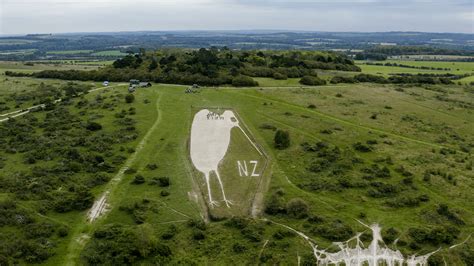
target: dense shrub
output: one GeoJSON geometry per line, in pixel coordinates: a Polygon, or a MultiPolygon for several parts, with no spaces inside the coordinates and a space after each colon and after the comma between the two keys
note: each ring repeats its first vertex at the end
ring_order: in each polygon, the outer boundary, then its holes
{"type": "Polygon", "coordinates": [[[438,208],[437,209],[437,213],[445,217],[449,220],[455,224],[460,225],[464,225],[465,223],[457,214],[453,212],[449,209],[448,205],[444,204],[439,204],[438,208]]]}
{"type": "Polygon", "coordinates": [[[365,82],[382,83],[387,83],[387,80],[382,76],[367,74],[359,74],[355,76],[354,75],[354,79],[359,82],[365,82]]]}
{"type": "Polygon", "coordinates": [[[246,76],[239,76],[232,79],[232,85],[236,87],[249,87],[258,86],[259,84],[250,77],[246,76]]]}
{"type": "Polygon", "coordinates": [[[320,225],[318,225],[311,230],[312,234],[318,235],[332,241],[342,241],[350,239],[353,235],[353,231],[351,227],[349,225],[345,224],[340,220],[334,220],[334,221],[320,225]]]}
{"type": "Polygon", "coordinates": [[[353,148],[357,151],[362,152],[371,152],[372,150],[372,148],[370,146],[362,144],[361,142],[356,142],[358,143],[353,144],[353,148]]]}
{"type": "Polygon", "coordinates": [[[92,131],[97,131],[102,129],[102,125],[96,122],[88,122],[86,126],[86,129],[92,131]]]}
{"type": "Polygon", "coordinates": [[[303,200],[299,198],[294,198],[289,201],[286,205],[286,213],[290,216],[299,219],[304,218],[308,216],[309,208],[308,204],[303,200]]]}
{"type": "Polygon", "coordinates": [[[278,214],[285,213],[286,211],[285,206],[281,197],[276,194],[272,194],[266,202],[265,207],[265,213],[272,215],[276,215],[278,214]]]}
{"type": "Polygon", "coordinates": [[[193,230],[192,234],[192,238],[195,240],[201,240],[205,239],[205,235],[204,232],[203,232],[199,230],[193,230]]]}
{"type": "Polygon", "coordinates": [[[392,227],[385,230],[383,230],[382,235],[383,241],[387,244],[393,243],[399,236],[399,231],[392,227]]]}
{"type": "Polygon", "coordinates": [[[415,242],[420,244],[427,243],[434,245],[445,244],[451,244],[457,239],[460,232],[458,228],[452,227],[436,227],[430,230],[423,228],[411,228],[408,230],[408,234],[415,242]]]}
{"type": "Polygon", "coordinates": [[[304,85],[313,86],[317,86],[326,85],[326,81],[317,77],[313,76],[304,76],[299,82],[304,85]]]}
{"type": "Polygon", "coordinates": [[[290,145],[290,136],[288,131],[278,130],[275,133],[274,142],[275,148],[280,149],[285,149],[289,147],[290,145]]]}
{"type": "Polygon", "coordinates": [[[241,230],[241,233],[243,237],[253,242],[259,242],[263,240],[264,227],[254,224],[250,224],[241,230]]]}
{"type": "Polygon", "coordinates": [[[132,181],[131,183],[136,185],[145,183],[145,178],[141,175],[136,175],[132,181]]]}
{"type": "Polygon", "coordinates": [[[330,81],[330,83],[334,84],[343,83],[356,83],[359,81],[352,77],[338,76],[334,76],[330,81]]]}
{"type": "Polygon", "coordinates": [[[367,192],[370,197],[376,198],[391,197],[399,193],[400,189],[398,187],[394,185],[381,182],[372,182],[370,183],[371,187],[367,192]]]}
{"type": "Polygon", "coordinates": [[[173,224],[168,227],[168,228],[161,236],[161,238],[165,240],[169,240],[173,238],[176,234],[178,232],[177,227],[173,224]]]}
{"type": "Polygon", "coordinates": [[[157,164],[151,163],[153,164],[147,164],[146,167],[148,170],[154,170],[158,168],[157,164]]]}
{"type": "Polygon", "coordinates": [[[225,225],[232,228],[241,229],[245,228],[249,223],[249,220],[247,219],[242,217],[234,216],[226,222],[225,221],[225,225]]]}
{"type": "Polygon", "coordinates": [[[127,94],[125,97],[125,102],[128,103],[133,103],[135,99],[135,96],[134,95],[130,93],[131,94],[127,94]]]}
{"type": "Polygon", "coordinates": [[[152,185],[156,185],[162,187],[167,187],[171,185],[169,177],[154,177],[150,180],[149,184],[152,185]]]}
{"type": "Polygon", "coordinates": [[[134,168],[130,168],[132,167],[128,168],[123,172],[126,174],[133,174],[137,172],[138,171],[134,168]]]}
{"type": "Polygon", "coordinates": [[[232,247],[232,250],[236,253],[242,253],[246,251],[247,250],[246,246],[245,246],[242,244],[238,243],[234,243],[232,247]]]}
{"type": "Polygon", "coordinates": [[[426,202],[429,201],[429,197],[426,195],[414,196],[408,195],[404,195],[406,196],[402,196],[386,201],[386,204],[391,207],[397,207],[395,208],[406,207],[414,207],[419,206],[422,202],[426,202]]]}
{"type": "Polygon", "coordinates": [[[281,73],[276,72],[273,74],[273,78],[277,80],[286,80],[289,78],[286,75],[281,73]]]}
{"type": "Polygon", "coordinates": [[[163,244],[160,244],[154,236],[153,229],[148,225],[141,225],[135,228],[117,224],[110,224],[101,227],[95,231],[90,243],[86,246],[81,255],[82,260],[88,264],[96,265],[100,264],[123,265],[128,265],[133,264],[142,259],[155,255],[170,256],[171,252],[170,248],[163,244]]]}

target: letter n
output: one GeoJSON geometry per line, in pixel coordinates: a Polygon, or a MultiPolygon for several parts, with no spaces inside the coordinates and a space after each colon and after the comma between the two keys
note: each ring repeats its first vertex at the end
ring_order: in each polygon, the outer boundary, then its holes
{"type": "Polygon", "coordinates": [[[239,169],[239,174],[241,177],[244,176],[248,176],[248,170],[247,166],[246,161],[243,161],[243,166],[241,162],[242,161],[237,161],[238,171],[239,169]]]}

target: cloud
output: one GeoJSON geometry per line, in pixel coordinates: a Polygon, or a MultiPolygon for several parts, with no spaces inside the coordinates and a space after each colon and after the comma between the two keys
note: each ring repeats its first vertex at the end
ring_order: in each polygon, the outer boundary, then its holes
{"type": "Polygon", "coordinates": [[[460,0],[443,1],[439,0],[300,0],[293,1],[284,0],[112,0],[0,0],[0,34],[30,33],[102,31],[161,30],[255,29],[309,30],[314,31],[405,31],[458,32],[474,33],[473,24],[474,7],[472,1],[460,0]]]}

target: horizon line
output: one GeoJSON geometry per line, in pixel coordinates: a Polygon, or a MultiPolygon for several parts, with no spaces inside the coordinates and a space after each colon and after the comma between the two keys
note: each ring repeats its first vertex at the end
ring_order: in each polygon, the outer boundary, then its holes
{"type": "Polygon", "coordinates": [[[436,34],[449,34],[470,35],[474,35],[474,33],[460,32],[447,32],[425,31],[403,30],[377,31],[335,31],[313,30],[280,29],[179,29],[175,30],[135,30],[113,31],[82,31],[60,32],[47,32],[25,33],[10,33],[8,34],[0,33],[0,38],[11,37],[25,36],[32,35],[55,35],[78,34],[100,34],[123,33],[128,33],[153,32],[157,33],[162,32],[164,33],[169,32],[237,32],[235,33],[242,32],[256,32],[279,33],[362,33],[413,33],[436,34]]]}

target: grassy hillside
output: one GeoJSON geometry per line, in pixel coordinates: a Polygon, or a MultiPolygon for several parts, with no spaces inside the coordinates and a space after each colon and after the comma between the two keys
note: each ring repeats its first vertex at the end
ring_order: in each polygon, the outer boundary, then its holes
{"type": "MultiPolygon", "coordinates": [[[[452,85],[425,85],[421,86],[365,83],[310,87],[297,85],[295,80],[258,79],[260,88],[206,87],[195,93],[184,93],[187,86],[159,85],[136,90],[133,103],[126,103],[127,84],[111,84],[109,88],[101,88],[99,83],[58,81],[3,76],[0,81],[0,115],[39,103],[46,103],[47,108],[0,123],[0,247],[0,264],[93,265],[102,264],[275,264],[294,265],[314,262],[309,245],[300,237],[278,223],[297,229],[314,239],[319,246],[337,250],[331,242],[348,240],[358,232],[365,232],[362,240],[367,244],[372,238],[358,220],[367,224],[380,223],[386,244],[406,255],[427,253],[442,248],[430,261],[434,266],[444,260],[456,265],[471,265],[473,260],[474,241],[472,237],[462,245],[449,250],[452,245],[463,242],[474,230],[473,166],[474,132],[474,99],[472,87],[452,85]],[[190,127],[194,113],[201,107],[226,107],[236,111],[248,131],[269,157],[268,180],[257,193],[262,199],[256,216],[245,215],[217,220],[207,206],[201,176],[196,175],[189,157],[190,127]],[[106,190],[109,194],[107,211],[95,222],[87,222],[87,211],[106,190]],[[276,129],[289,132],[291,143],[287,149],[275,149],[274,140],[276,129]],[[64,100],[55,104],[51,103],[59,94],[64,100]],[[94,89],[85,95],[73,92],[94,89]]],[[[234,134],[229,153],[221,167],[222,171],[232,173],[238,156],[252,157],[242,135],[234,134]]],[[[245,194],[237,177],[226,181],[226,187],[234,197],[245,194]]],[[[329,79],[334,73],[324,72],[320,77],[329,79]]],[[[469,65],[462,68],[469,72],[469,65]]]]}

